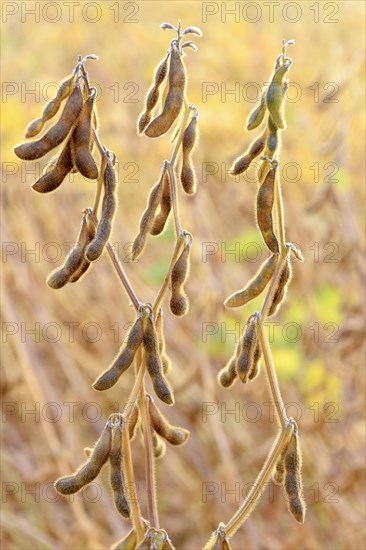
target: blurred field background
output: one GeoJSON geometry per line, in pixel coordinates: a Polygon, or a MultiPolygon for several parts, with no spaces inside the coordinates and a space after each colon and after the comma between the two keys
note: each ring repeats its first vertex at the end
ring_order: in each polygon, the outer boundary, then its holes
{"type": "MultiPolygon", "coordinates": [[[[288,129],[283,133],[282,166],[292,162],[283,178],[287,239],[301,246],[306,262],[296,264],[288,299],[275,319],[273,351],[284,399],[300,427],[307,515],[304,526],[295,523],[278,488],[270,484],[253,514],[231,541],[234,549],[365,549],[364,434],[364,284],[365,280],[364,155],[364,11],[364,2],[300,2],[301,18],[282,1],[270,23],[268,9],[260,2],[260,19],[241,1],[238,20],[223,11],[235,3],[145,2],[102,2],[77,4],[72,21],[66,3],[41,3],[39,21],[26,12],[35,2],[4,2],[2,17],[2,238],[3,242],[2,273],[2,548],[106,549],[130,528],[114,509],[105,468],[95,487],[69,500],[57,496],[52,487],[53,480],[74,470],[84,460],[83,448],[95,442],[109,413],[123,407],[133,382],[133,372],[127,372],[113,390],[98,395],[90,385],[116,354],[134,313],[105,255],[81,282],[53,292],[44,283],[49,272],[63,260],[67,243],[76,239],[82,209],[92,204],[93,184],[78,175],[50,195],[40,196],[29,188],[46,162],[21,164],[11,148],[23,140],[25,126],[40,114],[44,104],[43,95],[24,92],[45,90],[49,82],[59,82],[74,68],[78,54],[97,53],[100,61],[87,64],[91,80],[102,90],[98,104],[101,141],[119,156],[119,208],[112,236],[139,299],[152,302],[167,268],[173,244],[173,225],[160,237],[149,240],[147,251],[137,263],[128,262],[129,244],[133,240],[149,191],[172,147],[167,137],[155,140],[137,136],[135,127],[154,70],[174,36],[158,29],[162,21],[200,26],[204,33],[196,54],[190,51],[185,60],[189,76],[188,97],[200,111],[200,142],[194,155],[200,185],[195,198],[180,197],[182,223],[194,236],[192,269],[187,289],[192,301],[188,316],[174,319],[164,302],[167,348],[174,366],[169,378],[175,390],[176,405],[166,412],[171,420],[192,430],[190,440],[183,448],[170,448],[157,466],[160,519],[177,549],[200,549],[221,520],[228,521],[259,471],[276,435],[277,425],[270,416],[264,372],[254,383],[224,391],[216,383],[216,374],[234,350],[235,334],[262,299],[241,311],[226,311],[222,301],[251,277],[267,254],[254,223],[255,183],[242,179],[236,182],[225,173],[235,155],[240,154],[254,137],[243,129],[251,108],[247,83],[268,81],[283,38],[297,40],[287,53],[295,60],[289,76],[300,91],[298,100],[287,104],[288,129]],[[215,414],[203,415],[209,402],[215,414]],[[203,96],[209,82],[212,95],[203,96]],[[241,95],[224,94],[236,88],[241,95]]],[[[146,513],[141,441],[136,438],[133,449],[141,505],[146,513]]]]}

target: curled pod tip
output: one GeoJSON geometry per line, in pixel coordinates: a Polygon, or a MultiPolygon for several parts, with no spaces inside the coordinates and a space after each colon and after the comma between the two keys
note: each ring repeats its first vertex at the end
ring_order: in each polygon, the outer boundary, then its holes
{"type": "Polygon", "coordinates": [[[149,412],[151,424],[153,428],[158,435],[162,437],[172,445],[182,445],[188,440],[189,436],[189,431],[181,427],[173,426],[157,407],[154,401],[151,396],[147,396],[149,408],[149,412]]]}
{"type": "Polygon", "coordinates": [[[229,360],[226,366],[219,371],[218,376],[218,381],[222,387],[227,388],[233,385],[237,378],[237,359],[236,354],[229,360]]]}

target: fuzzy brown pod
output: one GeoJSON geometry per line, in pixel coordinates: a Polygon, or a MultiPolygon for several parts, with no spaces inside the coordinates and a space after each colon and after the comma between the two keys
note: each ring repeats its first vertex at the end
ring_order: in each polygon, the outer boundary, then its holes
{"type": "Polygon", "coordinates": [[[189,307],[189,300],[184,290],[184,284],[189,274],[190,260],[191,242],[185,244],[184,249],[173,267],[171,274],[171,293],[170,307],[171,311],[174,315],[181,316],[185,315],[188,311],[189,307]]]}
{"type": "Polygon", "coordinates": [[[237,371],[237,359],[241,349],[241,342],[239,341],[236,347],[235,353],[229,360],[227,364],[219,371],[218,376],[218,381],[222,387],[227,388],[233,385],[233,384],[237,379],[238,374],[237,371]]]}
{"type": "Polygon", "coordinates": [[[126,341],[121,348],[110,367],[104,371],[92,385],[95,390],[102,391],[106,390],[114,386],[122,374],[129,368],[132,363],[137,350],[142,342],[144,329],[143,328],[143,320],[141,316],[138,317],[130,330],[126,341]]]}
{"type": "Polygon", "coordinates": [[[266,110],[266,92],[265,90],[262,94],[261,99],[259,104],[250,114],[248,118],[247,125],[247,130],[249,131],[256,128],[261,124],[264,119],[265,114],[266,110]]]}
{"type": "Polygon", "coordinates": [[[169,75],[169,90],[164,104],[162,113],[152,120],[144,131],[145,135],[152,138],[159,137],[167,132],[177,118],[182,108],[184,99],[186,77],[185,74],[185,69],[179,52],[176,46],[172,45],[170,54],[169,75]]]}
{"type": "Polygon", "coordinates": [[[152,441],[154,458],[157,459],[161,458],[165,455],[166,451],[166,445],[164,441],[153,431],[152,434],[152,441]]]}
{"type": "Polygon", "coordinates": [[[198,117],[196,113],[193,117],[184,132],[182,142],[182,158],[181,181],[184,191],[188,194],[194,194],[196,191],[196,176],[191,156],[197,141],[198,117]]]}
{"type": "Polygon", "coordinates": [[[275,72],[273,76],[266,95],[266,103],[272,120],[275,127],[282,130],[286,128],[286,124],[284,118],[284,78],[292,62],[289,58],[275,72]]]}
{"type": "Polygon", "coordinates": [[[258,339],[255,345],[252,360],[252,366],[248,374],[248,380],[252,381],[253,380],[257,377],[260,371],[260,364],[259,362],[262,355],[262,353],[258,339]]]}
{"type": "Polygon", "coordinates": [[[152,112],[157,103],[159,99],[160,91],[160,86],[164,81],[166,77],[168,69],[169,59],[170,52],[169,52],[156,69],[154,77],[154,83],[152,87],[148,93],[146,100],[146,105],[145,110],[140,116],[138,123],[138,131],[140,134],[144,132],[144,130],[151,120],[152,112]]]}
{"type": "Polygon", "coordinates": [[[53,161],[49,166],[50,169],[45,173],[32,185],[32,189],[40,193],[48,193],[53,191],[61,185],[67,175],[72,170],[73,166],[71,151],[71,144],[69,139],[58,158],[53,161]]]}
{"type": "Polygon", "coordinates": [[[46,122],[52,118],[56,115],[60,107],[63,100],[67,98],[70,94],[75,82],[76,73],[74,73],[67,78],[61,83],[59,87],[55,98],[48,102],[44,109],[41,117],[31,122],[27,128],[25,137],[28,138],[34,137],[40,133],[44,126],[46,122]]]}
{"type": "Polygon", "coordinates": [[[58,122],[47,131],[39,140],[18,145],[14,149],[14,153],[23,160],[35,160],[42,157],[65,140],[74,125],[77,121],[83,106],[83,96],[79,84],[76,84],[66,103],[63,111],[58,122]]]}
{"type": "Polygon", "coordinates": [[[89,268],[90,268],[91,264],[85,255],[85,250],[89,243],[94,239],[96,231],[95,223],[92,217],[92,210],[87,208],[86,215],[86,220],[88,227],[88,236],[87,240],[85,244],[83,256],[82,260],[78,268],[68,279],[68,283],[73,283],[77,282],[85,275],[89,268]]]}
{"type": "Polygon", "coordinates": [[[164,332],[163,319],[163,310],[160,308],[157,315],[156,314],[155,324],[158,340],[159,352],[163,369],[163,373],[166,374],[171,368],[171,364],[169,359],[166,353],[166,348],[164,332]]]}
{"type": "Polygon", "coordinates": [[[249,319],[247,323],[245,332],[242,341],[242,345],[239,353],[237,359],[236,367],[237,373],[240,379],[244,383],[246,383],[253,367],[254,359],[254,352],[256,348],[257,344],[257,316],[255,315],[249,319]]]}
{"type": "Polygon", "coordinates": [[[151,396],[147,395],[148,402],[149,406],[149,412],[151,424],[156,433],[167,441],[171,444],[176,446],[184,444],[188,440],[189,436],[189,431],[181,427],[173,426],[158,408],[155,403],[151,396]]]}
{"type": "Polygon", "coordinates": [[[268,316],[271,316],[278,312],[278,310],[285,297],[290,280],[291,280],[292,272],[291,264],[288,258],[287,258],[279,276],[277,287],[272,300],[270,307],[268,311],[268,316]]]}
{"type": "Polygon", "coordinates": [[[234,176],[244,173],[249,167],[253,160],[257,157],[263,152],[266,142],[266,132],[263,132],[251,145],[248,151],[241,156],[236,159],[230,170],[230,174],[234,176]]]}
{"type": "Polygon", "coordinates": [[[136,429],[138,424],[139,418],[139,409],[137,404],[133,402],[132,406],[132,410],[129,412],[128,417],[126,422],[128,427],[129,435],[130,440],[133,440],[136,434],[136,429]]]}
{"type": "Polygon", "coordinates": [[[279,485],[283,485],[285,477],[285,460],[287,452],[289,447],[290,442],[290,438],[286,445],[284,446],[276,463],[274,471],[272,475],[273,480],[275,484],[279,485]]]}
{"type": "Polygon", "coordinates": [[[59,289],[66,285],[75,274],[76,274],[83,264],[84,260],[84,253],[86,248],[92,237],[93,232],[92,227],[87,218],[87,212],[84,212],[78,237],[77,242],[73,248],[70,251],[65,260],[63,265],[52,272],[47,278],[47,284],[50,288],[59,289]]]}
{"type": "Polygon", "coordinates": [[[261,266],[256,274],[247,285],[244,289],[236,292],[227,298],[224,303],[225,307],[232,308],[243,306],[253,299],[260,295],[265,289],[272,277],[277,263],[278,255],[272,254],[261,266]]]}
{"type": "Polygon", "coordinates": [[[79,172],[85,177],[89,179],[98,179],[98,169],[91,152],[91,140],[93,140],[92,132],[93,128],[93,116],[95,104],[96,90],[94,88],[89,96],[84,103],[78,120],[76,124],[71,138],[73,143],[73,152],[75,161],[75,165],[79,172]]]}
{"type": "Polygon", "coordinates": [[[150,234],[154,235],[158,235],[162,233],[166,225],[167,220],[171,211],[172,204],[171,197],[170,186],[170,182],[169,178],[168,171],[166,171],[163,178],[162,187],[162,196],[160,202],[160,209],[154,218],[153,223],[150,229],[150,234]]]}
{"type": "Polygon", "coordinates": [[[266,155],[271,158],[273,157],[274,153],[278,150],[280,141],[279,132],[277,128],[274,124],[271,118],[272,117],[269,117],[267,126],[268,134],[266,142],[266,155]]]}
{"type": "Polygon", "coordinates": [[[150,315],[144,320],[144,325],[143,344],[145,352],[146,362],[146,367],[149,374],[156,394],[161,400],[167,404],[172,405],[174,401],[173,393],[164,375],[163,368],[159,353],[159,346],[158,337],[154,322],[150,315]]]}
{"type": "Polygon", "coordinates": [[[226,534],[226,529],[224,524],[220,522],[218,529],[215,531],[212,544],[211,544],[204,549],[206,550],[231,550],[231,546],[228,538],[226,534]]]}
{"type": "Polygon", "coordinates": [[[273,165],[266,176],[258,191],[257,198],[257,205],[256,209],[258,225],[264,240],[271,252],[275,253],[279,253],[279,246],[274,230],[273,225],[272,212],[274,201],[275,187],[274,189],[278,163],[273,160],[273,165]]]}
{"type": "Polygon", "coordinates": [[[108,153],[103,180],[104,192],[101,215],[95,237],[86,249],[86,258],[90,261],[95,261],[100,257],[109,238],[112,230],[112,224],[117,205],[116,194],[117,180],[117,176],[115,164],[108,153]]]}
{"type": "Polygon", "coordinates": [[[130,517],[130,508],[124,492],[123,460],[122,447],[122,429],[126,429],[126,427],[118,425],[113,427],[113,433],[111,449],[109,457],[110,473],[110,485],[112,489],[114,499],[114,503],[117,510],[122,516],[126,518],[130,517]]]}
{"type": "Polygon", "coordinates": [[[108,459],[111,451],[112,441],[112,430],[110,421],[108,421],[101,435],[95,445],[89,458],[73,475],[61,477],[56,481],[54,485],[57,492],[64,495],[74,494],[95,479],[108,459]]]}
{"type": "Polygon", "coordinates": [[[297,430],[296,429],[291,437],[285,459],[285,488],[288,501],[289,510],[297,521],[300,523],[304,522],[306,507],[303,496],[303,492],[301,476],[301,468],[302,464],[301,453],[298,438],[297,430]]]}
{"type": "Polygon", "coordinates": [[[147,207],[144,212],[140,220],[139,228],[139,232],[134,241],[132,247],[132,260],[137,259],[143,251],[146,245],[147,234],[150,232],[154,224],[156,211],[158,206],[161,202],[163,196],[164,186],[164,178],[167,177],[165,168],[164,168],[160,178],[150,191],[147,207]]]}

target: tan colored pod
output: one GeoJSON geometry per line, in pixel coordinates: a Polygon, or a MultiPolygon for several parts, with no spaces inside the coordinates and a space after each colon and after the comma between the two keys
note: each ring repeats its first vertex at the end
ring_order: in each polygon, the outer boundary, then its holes
{"type": "Polygon", "coordinates": [[[66,103],[60,118],[56,124],[49,129],[43,137],[36,141],[24,143],[19,145],[14,148],[14,153],[23,160],[34,160],[43,156],[62,142],[67,136],[79,117],[83,104],[83,98],[82,93],[78,84],[76,84],[66,103]]]}
{"type": "Polygon", "coordinates": [[[156,395],[164,402],[170,405],[174,403],[173,393],[164,375],[161,360],[159,354],[159,348],[158,339],[154,323],[150,316],[144,320],[144,328],[143,343],[146,355],[146,367],[152,381],[156,395]]]}
{"type": "Polygon", "coordinates": [[[230,296],[225,300],[224,305],[229,308],[241,307],[261,294],[267,286],[273,275],[277,261],[278,255],[272,254],[261,266],[256,274],[243,290],[238,291],[230,296]]]}
{"type": "Polygon", "coordinates": [[[89,261],[95,261],[100,257],[109,238],[112,230],[112,224],[117,205],[116,195],[117,177],[116,169],[114,163],[108,154],[107,158],[103,181],[104,185],[104,193],[102,205],[102,212],[95,236],[93,240],[86,249],[86,256],[89,261]]]}
{"type": "Polygon", "coordinates": [[[153,431],[152,434],[152,441],[154,458],[157,459],[161,458],[165,455],[166,451],[166,445],[164,441],[153,431]]]}
{"type": "Polygon", "coordinates": [[[306,505],[303,496],[303,492],[301,476],[301,469],[302,463],[297,431],[292,435],[285,458],[285,488],[290,512],[299,523],[303,523],[305,518],[306,505]]]}
{"type": "Polygon", "coordinates": [[[188,311],[189,307],[189,301],[187,296],[184,291],[184,284],[189,274],[190,260],[191,243],[187,243],[184,248],[180,256],[173,267],[171,274],[171,291],[172,291],[170,303],[170,307],[171,311],[174,315],[181,316],[185,315],[188,311]]]}
{"type": "Polygon", "coordinates": [[[122,374],[129,368],[133,361],[136,352],[143,340],[143,319],[139,316],[131,328],[127,337],[126,343],[123,344],[112,364],[107,370],[103,372],[93,384],[93,388],[98,391],[104,391],[114,386],[122,374]]]}
{"type": "Polygon", "coordinates": [[[122,429],[126,429],[125,425],[124,427],[118,426],[114,426],[111,450],[109,457],[110,471],[110,485],[113,491],[114,503],[117,510],[122,516],[126,518],[130,517],[130,508],[124,492],[123,460],[122,449],[122,429]]]}
{"type": "Polygon", "coordinates": [[[154,223],[156,210],[161,201],[163,194],[163,180],[166,175],[165,168],[159,180],[150,191],[147,207],[140,220],[139,234],[138,234],[133,243],[132,250],[132,259],[134,260],[139,257],[145,248],[147,236],[151,229],[154,223]]]}
{"type": "Polygon", "coordinates": [[[25,137],[27,138],[36,137],[43,128],[45,123],[57,114],[63,100],[67,98],[70,94],[75,82],[76,73],[74,73],[69,77],[63,81],[59,87],[55,98],[46,104],[41,117],[31,122],[27,129],[25,137]]]}
{"type": "Polygon", "coordinates": [[[233,384],[237,379],[237,359],[240,354],[241,348],[241,342],[240,340],[236,346],[236,349],[234,354],[229,360],[227,364],[219,371],[218,376],[218,381],[222,387],[227,388],[233,385],[233,384]]]}
{"type": "Polygon", "coordinates": [[[162,113],[150,122],[150,123],[144,131],[145,135],[152,138],[159,137],[167,132],[177,118],[182,108],[183,104],[186,78],[185,73],[185,69],[181,57],[181,55],[174,44],[171,48],[169,70],[169,90],[164,104],[162,113]]]}
{"type": "Polygon", "coordinates": [[[262,355],[262,352],[258,341],[257,341],[254,347],[254,349],[252,361],[252,366],[248,374],[248,380],[252,381],[253,380],[257,377],[260,371],[260,366],[259,362],[262,355]]]}
{"type": "Polygon", "coordinates": [[[243,337],[242,344],[240,351],[237,358],[236,369],[239,377],[242,382],[246,383],[253,366],[253,361],[255,348],[257,343],[256,322],[253,316],[247,323],[246,329],[243,337]]]}
{"type": "Polygon", "coordinates": [[[167,170],[164,175],[162,186],[162,195],[160,203],[160,209],[154,219],[150,232],[153,235],[157,235],[162,233],[166,225],[167,220],[171,211],[172,203],[171,199],[170,184],[169,176],[167,170]]]}
{"type": "Polygon", "coordinates": [[[87,259],[85,255],[85,250],[88,245],[93,239],[95,236],[96,230],[94,221],[92,219],[92,210],[88,209],[86,213],[86,220],[88,227],[88,236],[85,243],[82,261],[81,262],[78,268],[68,279],[68,283],[74,283],[79,281],[86,273],[92,264],[87,259]]]}
{"type": "Polygon", "coordinates": [[[275,191],[274,186],[278,163],[274,163],[260,187],[257,196],[257,222],[265,242],[269,249],[274,253],[279,253],[279,246],[273,227],[272,211],[274,202],[274,195],[275,191]]]}
{"type": "Polygon", "coordinates": [[[158,341],[158,345],[160,358],[162,363],[163,373],[166,374],[171,368],[171,364],[169,359],[166,353],[166,349],[164,333],[163,322],[163,310],[160,308],[155,320],[155,324],[158,341]]]}
{"type": "Polygon", "coordinates": [[[171,444],[176,446],[184,444],[188,440],[189,436],[189,431],[181,427],[173,426],[157,407],[152,398],[148,394],[147,398],[149,402],[149,409],[150,419],[152,427],[158,435],[162,437],[171,444]]]}
{"type": "Polygon", "coordinates": [[[84,213],[82,219],[81,226],[76,245],[71,249],[65,260],[63,265],[52,272],[47,278],[47,285],[54,289],[59,289],[66,285],[69,281],[72,275],[77,272],[83,262],[85,249],[89,241],[90,235],[90,228],[86,218],[86,213],[84,213]]]}
{"type": "Polygon", "coordinates": [[[44,174],[32,185],[32,189],[40,193],[48,193],[53,191],[61,185],[67,175],[73,169],[73,165],[70,147],[70,139],[64,147],[57,160],[56,160],[50,165],[50,169],[44,174]]]}
{"type": "Polygon", "coordinates": [[[279,67],[275,72],[267,92],[266,99],[267,107],[275,127],[282,130],[286,128],[286,124],[284,118],[284,78],[288,70],[292,63],[290,59],[287,59],[284,64],[279,67]]]}
{"type": "Polygon", "coordinates": [[[112,431],[110,422],[108,421],[100,437],[96,443],[88,460],[72,475],[59,478],[55,483],[55,488],[57,492],[63,495],[73,494],[77,492],[96,478],[104,464],[106,463],[110,454],[112,442],[112,431]]]}
{"type": "Polygon", "coordinates": [[[156,70],[154,79],[154,83],[147,96],[146,101],[146,105],[145,110],[140,116],[138,123],[138,132],[141,134],[149,123],[151,119],[152,111],[156,105],[158,101],[160,93],[160,87],[165,79],[167,74],[169,57],[170,53],[168,53],[156,70]]]}
{"type": "Polygon", "coordinates": [[[292,273],[291,265],[288,259],[287,259],[281,272],[279,278],[276,290],[273,297],[268,313],[268,317],[269,316],[273,315],[278,312],[278,310],[285,297],[287,291],[288,285],[291,279],[292,273]]]}
{"type": "Polygon", "coordinates": [[[96,93],[94,88],[91,94],[84,103],[82,110],[73,132],[72,137],[74,148],[75,164],[79,172],[85,177],[89,179],[98,179],[98,169],[90,150],[90,146],[94,141],[92,135],[93,121],[93,115],[96,93]]]}
{"type": "Polygon", "coordinates": [[[275,484],[279,485],[283,485],[285,477],[285,460],[288,449],[289,448],[290,440],[287,443],[284,447],[277,461],[272,477],[275,484]]]}
{"type": "Polygon", "coordinates": [[[264,119],[265,114],[266,110],[266,92],[263,92],[259,105],[250,113],[247,123],[247,130],[249,131],[256,128],[261,124],[264,119]]]}
{"type": "Polygon", "coordinates": [[[235,176],[244,173],[249,167],[253,160],[261,154],[264,149],[266,142],[266,132],[263,132],[251,145],[248,151],[241,156],[236,159],[230,170],[231,175],[235,176]]]}
{"type": "Polygon", "coordinates": [[[194,148],[197,140],[198,116],[199,115],[195,114],[184,132],[182,142],[182,158],[181,181],[184,191],[188,194],[194,194],[196,191],[196,176],[191,157],[194,148]]]}

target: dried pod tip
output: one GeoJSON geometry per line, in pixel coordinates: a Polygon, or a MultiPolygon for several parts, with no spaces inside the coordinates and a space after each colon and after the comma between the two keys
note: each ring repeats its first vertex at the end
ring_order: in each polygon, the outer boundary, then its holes
{"type": "Polygon", "coordinates": [[[160,24],[160,28],[163,30],[168,30],[166,29],[173,30],[177,31],[177,28],[172,25],[168,23],[165,22],[160,24]]]}
{"type": "Polygon", "coordinates": [[[196,36],[201,37],[203,36],[203,34],[200,28],[195,26],[191,26],[187,28],[186,28],[182,34],[182,36],[186,35],[187,34],[195,34],[196,36]]]}

